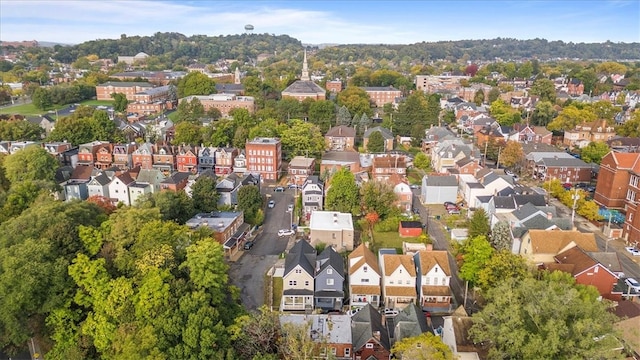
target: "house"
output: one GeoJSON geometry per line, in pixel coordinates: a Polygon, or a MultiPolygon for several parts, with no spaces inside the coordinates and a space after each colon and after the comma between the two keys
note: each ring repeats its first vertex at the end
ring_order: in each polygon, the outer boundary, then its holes
{"type": "Polygon", "coordinates": [[[532,230],[527,231],[522,237],[522,243],[520,249],[520,255],[533,264],[550,263],[555,261],[554,257],[559,254],[573,247],[578,246],[585,251],[592,252],[598,251],[594,234],[592,233],[585,233],[575,230],[568,231],[556,230],[547,231],[545,230],[532,230]]]}
{"type": "Polygon", "coordinates": [[[386,86],[384,87],[362,87],[363,90],[368,94],[370,99],[376,107],[382,107],[386,104],[393,104],[397,98],[402,98],[402,91],[391,86],[386,86]]]}
{"type": "Polygon", "coordinates": [[[381,275],[378,262],[374,253],[363,243],[350,253],[347,260],[349,269],[349,288],[350,304],[352,308],[362,307],[370,303],[373,307],[377,308],[381,305],[380,301],[381,289],[380,283],[381,275]]]}
{"type": "Polygon", "coordinates": [[[140,169],[137,176],[135,180],[137,184],[145,184],[149,185],[149,189],[151,193],[160,192],[161,188],[160,184],[167,178],[161,171],[154,169],[140,169]]]}
{"type": "Polygon", "coordinates": [[[396,199],[395,204],[402,212],[407,213],[411,213],[413,208],[413,193],[410,187],[405,178],[400,176],[396,174],[391,176],[388,181],[393,187],[393,191],[396,195],[396,199]]]}
{"type": "Polygon", "coordinates": [[[324,153],[321,160],[320,173],[330,175],[345,167],[355,174],[361,170],[359,152],[351,151],[330,151],[324,153]]]}
{"type": "Polygon", "coordinates": [[[315,309],[332,310],[341,310],[345,294],[344,293],[345,276],[344,265],[344,260],[341,255],[336,252],[332,246],[327,246],[316,258],[314,296],[315,309]]]}
{"type": "Polygon", "coordinates": [[[243,174],[247,172],[247,163],[246,159],[245,154],[244,152],[240,152],[234,159],[233,164],[233,172],[239,174],[243,174]]]}
{"type": "Polygon", "coordinates": [[[269,182],[274,182],[279,179],[282,159],[281,146],[280,139],[274,138],[256,138],[247,142],[245,146],[245,153],[247,166],[247,170],[252,173],[256,173],[260,174],[261,178],[269,182]]]}
{"type": "Polygon", "coordinates": [[[215,170],[215,156],[218,148],[213,147],[200,146],[198,152],[198,162],[197,160],[198,168],[198,173],[203,172],[209,170],[215,170]]]}
{"type": "Polygon", "coordinates": [[[107,142],[102,144],[98,146],[95,156],[94,167],[102,170],[107,169],[111,167],[113,162],[113,144],[107,142]]]}
{"type": "Polygon", "coordinates": [[[123,171],[129,170],[134,167],[133,157],[133,153],[137,147],[135,143],[129,144],[114,144],[112,152],[113,160],[112,165],[118,168],[123,171]]]}
{"type": "Polygon", "coordinates": [[[92,166],[77,166],[73,171],[69,179],[60,185],[64,188],[65,199],[66,201],[79,200],[86,200],[89,196],[88,188],[87,186],[91,179],[91,176],[94,169],[92,166]]]}
{"type": "Polygon", "coordinates": [[[132,204],[130,200],[128,186],[134,183],[134,180],[129,172],[125,172],[114,176],[108,186],[108,191],[111,201],[115,205],[121,203],[128,206],[132,204]]]}
{"type": "Polygon", "coordinates": [[[310,79],[308,68],[306,49],[304,53],[302,73],[300,80],[296,80],[281,92],[282,99],[288,97],[297,99],[299,101],[309,98],[315,100],[325,100],[326,96],[326,91],[321,87],[310,79]]]}
{"type": "MultiPolygon", "coordinates": [[[[351,317],[347,315],[319,314],[285,314],[280,316],[280,324],[292,324],[296,326],[296,330],[302,327],[308,327],[308,336],[313,340],[317,342],[319,347],[316,351],[314,359],[327,358],[342,360],[353,360],[352,344],[351,317]]],[[[283,333],[286,334],[287,329],[286,326],[282,328],[283,333]]]]}
{"type": "Polygon", "coordinates": [[[290,184],[294,184],[300,186],[304,184],[309,176],[313,175],[315,168],[315,159],[302,156],[295,156],[289,163],[288,169],[287,169],[289,181],[290,184]]]}
{"type": "Polygon", "coordinates": [[[234,162],[240,151],[236,148],[220,148],[215,151],[215,175],[221,176],[233,173],[234,169],[234,162]]]}
{"type": "Polygon", "coordinates": [[[111,181],[111,179],[107,176],[105,172],[100,172],[100,173],[92,177],[90,181],[87,183],[88,197],[97,196],[108,198],[110,198],[109,193],[109,188],[108,186],[111,181]]]}
{"type": "Polygon", "coordinates": [[[388,324],[389,338],[392,345],[404,339],[418,336],[430,330],[429,329],[424,313],[416,304],[411,304],[399,311],[398,315],[393,318],[393,322],[388,324]]]}
{"type": "Polygon", "coordinates": [[[108,142],[100,141],[95,141],[79,145],[78,150],[78,165],[85,165],[93,167],[96,161],[97,161],[96,157],[98,149],[103,145],[109,144],[108,142]]]}
{"type": "Polygon", "coordinates": [[[563,145],[571,148],[576,147],[582,148],[586,146],[591,142],[605,142],[613,139],[616,135],[615,128],[612,126],[607,124],[607,120],[599,120],[589,123],[583,123],[570,130],[565,130],[564,134],[563,145]]]}
{"type": "Polygon", "coordinates": [[[593,175],[593,166],[584,162],[583,160],[571,157],[572,158],[562,158],[553,156],[553,158],[541,158],[535,165],[534,174],[538,179],[547,180],[557,179],[564,183],[571,183],[590,182],[593,175]]]}
{"type": "Polygon", "coordinates": [[[373,133],[378,132],[382,135],[384,142],[384,148],[383,152],[390,151],[394,149],[394,141],[395,139],[391,131],[387,129],[380,126],[376,126],[368,129],[364,132],[363,137],[363,148],[367,149],[369,138],[373,133]]]}
{"type": "Polygon", "coordinates": [[[477,345],[470,339],[469,330],[473,324],[472,318],[468,315],[463,306],[459,306],[450,316],[443,316],[444,323],[442,329],[442,333],[441,338],[443,343],[447,345],[452,351],[454,356],[460,359],[469,360],[477,360],[484,359],[487,351],[483,351],[481,345],[477,345]]]}
{"type": "Polygon", "coordinates": [[[448,311],[451,303],[451,291],[450,287],[451,271],[449,264],[449,257],[447,251],[441,251],[433,250],[430,243],[425,250],[420,250],[414,256],[414,262],[417,268],[417,286],[419,299],[418,303],[422,310],[433,311],[437,312],[448,311]]]}
{"type": "Polygon", "coordinates": [[[447,169],[455,167],[455,163],[459,160],[473,156],[475,158],[480,158],[480,154],[476,151],[469,145],[458,139],[446,140],[440,142],[431,149],[431,158],[432,166],[436,172],[442,173],[446,172],[447,169]]]}
{"type": "Polygon", "coordinates": [[[244,223],[244,215],[243,211],[216,211],[209,213],[203,213],[197,214],[186,222],[185,225],[192,229],[196,229],[200,227],[207,227],[212,230],[214,239],[224,246],[239,231],[244,223]]]}
{"type": "Polygon", "coordinates": [[[285,265],[283,277],[283,293],[280,308],[281,311],[288,311],[293,310],[300,311],[313,309],[314,303],[314,283],[316,255],[316,250],[305,240],[298,240],[290,250],[285,259],[285,265]]]}
{"type": "Polygon", "coordinates": [[[508,140],[512,140],[521,143],[540,143],[551,144],[552,136],[552,132],[548,130],[542,126],[534,126],[527,124],[518,123],[513,125],[513,131],[508,135],[508,140]]]}
{"type": "Polygon", "coordinates": [[[404,157],[399,155],[393,156],[387,155],[385,156],[377,156],[373,158],[372,167],[371,173],[374,180],[386,182],[391,176],[395,175],[406,176],[406,161],[404,157]]]}
{"type": "Polygon", "coordinates": [[[134,101],[134,95],[138,93],[142,92],[148,89],[152,89],[154,85],[148,82],[112,82],[110,81],[96,86],[96,100],[104,100],[113,101],[111,94],[116,93],[124,94],[129,101],[134,101]]]}
{"type": "Polygon", "coordinates": [[[314,176],[309,176],[302,186],[301,191],[303,213],[304,213],[307,220],[309,220],[312,212],[319,210],[323,210],[323,205],[324,185],[320,180],[318,176],[312,175],[314,176]]]}
{"type": "Polygon", "coordinates": [[[327,246],[333,246],[341,252],[354,250],[354,228],[351,214],[329,211],[312,211],[310,218],[310,237],[311,245],[314,246],[321,243],[327,246]]]}
{"type": "Polygon", "coordinates": [[[390,359],[390,351],[391,347],[388,332],[382,321],[382,316],[371,304],[367,304],[359,311],[351,317],[351,327],[354,359],[369,360],[386,360],[390,359]]]}
{"type": "Polygon", "coordinates": [[[632,351],[635,358],[640,358],[640,338],[638,335],[638,321],[640,321],[640,304],[635,301],[620,301],[615,303],[615,309],[613,312],[619,319],[613,324],[614,328],[619,334],[619,339],[632,351]]]}
{"type": "Polygon", "coordinates": [[[152,156],[153,160],[152,168],[157,169],[168,175],[176,170],[176,160],[175,153],[176,149],[171,146],[167,145],[160,145],[156,146],[152,156]]]}
{"type": "Polygon", "coordinates": [[[221,205],[233,206],[237,205],[237,196],[239,191],[242,186],[253,185],[260,187],[260,183],[258,175],[246,174],[248,175],[241,176],[235,173],[232,173],[225,178],[219,179],[216,185],[216,190],[220,196],[218,200],[218,204],[221,205]]]}
{"type": "Polygon", "coordinates": [[[603,157],[600,166],[596,188],[594,196],[594,201],[600,205],[608,208],[621,209],[625,208],[628,201],[631,202],[633,192],[633,201],[640,200],[640,191],[638,191],[640,170],[640,153],[621,153],[613,151],[603,157]]]}
{"type": "Polygon", "coordinates": [[[442,176],[429,176],[425,175],[422,180],[421,193],[421,200],[423,204],[442,204],[447,201],[456,203],[458,190],[458,181],[456,177],[452,175],[442,176]]]}
{"type": "Polygon", "coordinates": [[[430,153],[433,148],[441,142],[447,140],[451,140],[456,139],[456,134],[454,133],[446,127],[437,127],[433,126],[425,132],[425,137],[422,141],[422,150],[427,153],[430,153]]]}
{"type": "Polygon", "coordinates": [[[465,174],[460,174],[458,177],[459,180],[458,191],[463,200],[467,203],[469,207],[476,207],[475,204],[476,198],[482,196],[490,196],[494,194],[491,190],[485,188],[473,175],[465,174]]]}
{"type": "Polygon", "coordinates": [[[71,143],[65,142],[46,142],[41,145],[46,151],[57,159],[62,163],[62,157],[65,152],[70,150],[74,148],[71,143]]]}
{"type": "Polygon", "coordinates": [[[423,224],[419,221],[400,221],[399,228],[398,232],[400,237],[420,237],[423,233],[423,224]]]}
{"type": "Polygon", "coordinates": [[[600,295],[611,300],[620,300],[622,293],[620,292],[614,294],[614,287],[618,281],[618,276],[611,271],[605,266],[590,256],[590,254],[579,247],[575,246],[553,257],[555,262],[543,264],[543,268],[550,271],[562,271],[571,274],[576,280],[576,284],[589,285],[596,287],[600,295]]]}
{"type": "Polygon", "coordinates": [[[578,96],[584,94],[584,85],[581,80],[576,78],[572,78],[567,84],[567,92],[572,96],[578,96]]]}
{"type": "Polygon", "coordinates": [[[348,126],[342,125],[338,125],[340,126],[331,127],[325,135],[326,148],[330,151],[352,151],[356,148],[354,146],[355,142],[356,130],[348,126]]]}
{"type": "Polygon", "coordinates": [[[184,189],[186,187],[190,173],[180,172],[173,172],[173,173],[160,182],[160,190],[169,190],[177,192],[184,189]]]}
{"type": "Polygon", "coordinates": [[[325,86],[327,90],[328,91],[332,93],[336,94],[342,91],[343,87],[342,81],[338,80],[329,80],[331,81],[326,81],[325,86]]]}
{"type": "Polygon", "coordinates": [[[382,290],[383,302],[386,308],[397,308],[401,309],[412,303],[415,303],[417,298],[416,287],[416,267],[412,255],[395,254],[395,249],[380,249],[378,257],[382,271],[382,290]]]}
{"type": "Polygon", "coordinates": [[[176,161],[177,171],[180,172],[193,173],[197,172],[198,156],[198,149],[193,147],[190,145],[183,145],[178,147],[176,157],[176,161]]]}
{"type": "Polygon", "coordinates": [[[473,175],[479,170],[483,168],[480,164],[479,159],[471,157],[465,157],[455,162],[453,168],[446,169],[451,175],[458,174],[469,174],[473,175]],[[453,169],[456,172],[452,172],[453,169]]]}

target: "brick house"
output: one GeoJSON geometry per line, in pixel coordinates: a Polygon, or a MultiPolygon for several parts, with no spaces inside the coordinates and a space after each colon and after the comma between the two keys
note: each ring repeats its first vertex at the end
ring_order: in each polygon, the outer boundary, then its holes
{"type": "Polygon", "coordinates": [[[612,151],[602,158],[598,175],[598,181],[593,199],[600,205],[609,208],[621,209],[625,207],[629,185],[633,185],[632,176],[640,174],[640,153],[621,153],[612,151]]]}
{"type": "Polygon", "coordinates": [[[573,78],[568,82],[567,87],[567,91],[569,95],[574,96],[579,96],[583,94],[584,94],[584,85],[581,80],[574,78],[573,78]]]}
{"type": "Polygon", "coordinates": [[[134,166],[139,166],[143,169],[153,169],[153,158],[154,148],[153,144],[149,143],[142,143],[132,154],[132,159],[134,166]]]}
{"type": "Polygon", "coordinates": [[[509,135],[508,140],[516,141],[522,143],[540,143],[551,144],[552,136],[552,132],[548,130],[542,126],[532,126],[528,124],[517,123],[513,125],[513,131],[509,135]]]}
{"type": "Polygon", "coordinates": [[[86,165],[93,166],[97,160],[97,152],[103,145],[108,144],[108,142],[100,141],[95,141],[88,143],[79,145],[78,154],[78,165],[86,165]]]}
{"type": "Polygon", "coordinates": [[[338,80],[330,80],[325,83],[326,90],[332,93],[337,93],[341,92],[343,88],[342,83],[342,81],[338,80]]]}
{"type": "Polygon", "coordinates": [[[277,138],[256,138],[246,143],[245,150],[247,165],[247,170],[252,173],[259,173],[264,180],[270,182],[276,182],[279,178],[282,158],[281,147],[281,141],[277,138]]]}
{"type": "Polygon", "coordinates": [[[183,145],[178,147],[176,158],[177,171],[182,172],[192,173],[197,172],[198,156],[198,151],[197,147],[193,147],[190,145],[183,145]]]}
{"type": "Polygon", "coordinates": [[[184,189],[188,183],[189,177],[191,173],[185,172],[174,172],[163,180],[160,184],[161,190],[170,190],[176,192],[184,189]]]}
{"type": "Polygon", "coordinates": [[[113,165],[121,170],[127,170],[134,167],[133,157],[133,153],[138,146],[134,143],[131,144],[114,144],[112,153],[113,157],[113,165]]]}
{"type": "Polygon", "coordinates": [[[225,175],[233,173],[234,169],[234,161],[240,151],[236,148],[218,148],[215,152],[215,174],[219,176],[225,175]]]}
{"type": "Polygon", "coordinates": [[[112,156],[113,149],[113,145],[110,143],[104,143],[99,145],[96,152],[94,166],[99,169],[103,170],[108,168],[112,166],[113,160],[113,154],[112,156]]]}
{"type": "Polygon", "coordinates": [[[288,166],[287,172],[288,172],[289,183],[301,186],[306,182],[307,178],[313,174],[315,170],[315,159],[301,156],[295,156],[290,162],[288,166]]]}
{"type": "Polygon", "coordinates": [[[565,130],[564,134],[563,145],[573,148],[573,147],[577,147],[581,148],[586,146],[591,142],[605,142],[610,140],[616,136],[615,128],[612,126],[607,124],[607,120],[599,120],[589,123],[585,123],[578,125],[573,129],[569,130],[565,130]]]}
{"type": "Polygon", "coordinates": [[[571,157],[567,158],[554,157],[552,158],[541,158],[535,165],[534,174],[540,179],[548,180],[557,179],[564,183],[571,183],[590,182],[592,178],[593,167],[582,160],[571,157]]]}
{"type": "Polygon", "coordinates": [[[241,211],[235,211],[225,212],[218,211],[211,213],[204,213],[198,214],[186,222],[185,225],[192,229],[196,229],[205,226],[214,231],[213,237],[221,244],[225,244],[241,227],[244,222],[244,213],[241,211]]]}
{"type": "Polygon", "coordinates": [[[327,149],[331,151],[349,151],[354,150],[356,131],[355,129],[344,125],[341,125],[330,128],[325,135],[325,140],[327,149]]]}
{"type": "Polygon", "coordinates": [[[392,104],[398,98],[402,97],[402,92],[392,86],[387,86],[385,87],[363,87],[362,89],[368,94],[370,99],[376,107],[382,107],[386,104],[392,104]]]}
{"type": "Polygon", "coordinates": [[[451,170],[456,170],[455,172],[458,174],[468,174],[473,175],[479,170],[483,168],[479,163],[479,159],[468,157],[466,157],[457,161],[452,169],[448,169],[449,172],[452,173],[451,170]]]}
{"type": "Polygon", "coordinates": [[[175,164],[176,160],[175,153],[174,154],[175,149],[171,146],[167,145],[158,145],[154,146],[153,159],[153,163],[152,167],[161,171],[166,174],[172,173],[176,168],[175,164]]]}
{"type": "Polygon", "coordinates": [[[387,181],[393,175],[406,176],[406,159],[402,156],[381,156],[373,158],[372,167],[371,171],[373,180],[382,181],[387,181]]]}
{"type": "Polygon", "coordinates": [[[391,346],[388,332],[383,323],[383,317],[372,305],[368,304],[351,317],[351,327],[353,347],[354,359],[373,360],[389,360],[391,355],[390,352],[391,346]]]}
{"type": "Polygon", "coordinates": [[[195,99],[198,99],[206,111],[212,108],[215,108],[219,110],[222,116],[228,116],[232,110],[240,108],[245,109],[251,114],[255,113],[256,109],[255,98],[250,96],[239,96],[239,95],[224,93],[226,94],[196,95],[192,95],[179,99],[179,104],[183,101],[190,102],[195,99]]]}
{"type": "MultiPolygon", "coordinates": [[[[317,314],[288,314],[284,315],[280,315],[280,324],[294,324],[298,326],[308,326],[308,336],[314,341],[318,342],[313,359],[329,358],[340,360],[349,360],[353,359],[351,333],[351,317],[347,315],[317,314]]],[[[286,332],[287,327],[283,327],[283,332],[286,332]]]]}
{"type": "Polygon", "coordinates": [[[359,153],[354,151],[330,151],[323,154],[320,167],[320,174],[332,174],[344,167],[348,168],[354,174],[361,170],[359,153]]]}

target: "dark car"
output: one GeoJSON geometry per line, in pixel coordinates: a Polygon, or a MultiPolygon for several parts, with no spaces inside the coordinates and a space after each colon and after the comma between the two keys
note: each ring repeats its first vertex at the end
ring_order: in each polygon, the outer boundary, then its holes
{"type": "Polygon", "coordinates": [[[444,207],[446,208],[453,207],[457,207],[457,205],[455,203],[447,201],[448,202],[444,202],[444,207]]]}
{"type": "Polygon", "coordinates": [[[285,191],[284,187],[280,186],[274,188],[274,192],[283,192],[285,191]]]}
{"type": "Polygon", "coordinates": [[[244,244],[244,250],[249,250],[253,247],[254,243],[253,241],[249,241],[244,244]]]}

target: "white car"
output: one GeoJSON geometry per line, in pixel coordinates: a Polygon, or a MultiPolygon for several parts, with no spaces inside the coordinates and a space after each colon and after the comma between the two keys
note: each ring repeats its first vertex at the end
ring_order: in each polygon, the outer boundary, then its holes
{"type": "Polygon", "coordinates": [[[292,212],[294,208],[294,205],[293,204],[289,204],[287,208],[287,212],[292,212]]]}
{"type": "Polygon", "coordinates": [[[271,200],[270,202],[269,200],[268,207],[269,208],[274,208],[275,206],[275,201],[271,200]]]}
{"type": "Polygon", "coordinates": [[[387,316],[395,316],[399,314],[398,310],[394,309],[390,309],[388,308],[384,310],[384,315],[387,316]]]}
{"type": "Polygon", "coordinates": [[[640,292],[640,283],[636,280],[633,278],[628,278],[624,280],[626,284],[637,292],[640,292]]]}
{"type": "Polygon", "coordinates": [[[639,250],[634,247],[625,247],[626,250],[634,256],[640,256],[640,250],[639,250]]]}
{"type": "Polygon", "coordinates": [[[353,309],[346,312],[348,313],[345,313],[349,316],[352,316],[356,314],[360,309],[361,308],[356,308],[358,309],[353,309]]]}
{"type": "Polygon", "coordinates": [[[278,231],[278,236],[281,237],[286,236],[290,236],[294,234],[295,232],[292,230],[284,229],[282,229],[278,231]]]}

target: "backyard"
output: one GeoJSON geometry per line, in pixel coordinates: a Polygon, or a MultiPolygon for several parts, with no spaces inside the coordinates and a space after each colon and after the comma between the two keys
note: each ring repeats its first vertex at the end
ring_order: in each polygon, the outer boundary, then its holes
{"type": "Polygon", "coordinates": [[[416,237],[400,237],[398,232],[381,232],[373,231],[373,238],[374,238],[371,249],[375,254],[381,248],[395,248],[400,254],[402,250],[402,246],[403,242],[414,243],[421,243],[420,238],[416,237]]]}

